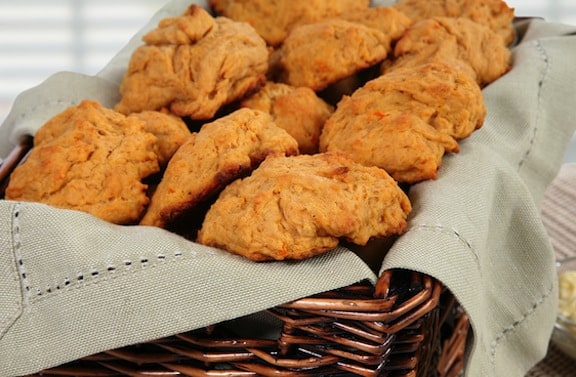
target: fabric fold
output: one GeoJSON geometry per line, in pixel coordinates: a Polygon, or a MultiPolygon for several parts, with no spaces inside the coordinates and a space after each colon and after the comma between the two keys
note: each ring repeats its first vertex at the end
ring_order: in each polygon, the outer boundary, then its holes
{"type": "Polygon", "coordinates": [[[399,239],[385,258],[382,269],[401,267],[432,275],[450,288],[470,316],[474,335],[466,370],[466,376],[522,376],[545,355],[556,314],[557,290],[554,253],[540,217],[540,204],[546,188],[558,172],[566,149],[575,129],[573,104],[575,96],[571,83],[575,77],[569,62],[576,58],[576,37],[572,35],[576,28],[549,24],[541,20],[534,20],[527,25],[519,45],[513,49],[514,64],[510,72],[483,90],[488,113],[484,126],[463,143],[459,154],[446,157],[437,180],[414,185],[409,194],[414,206],[408,232],[399,239]],[[561,31],[556,36],[551,30],[561,31]]]}
{"type": "MultiPolygon", "coordinates": [[[[566,147],[576,128],[573,84],[576,74],[571,65],[576,59],[576,28],[531,19],[519,25],[519,44],[513,48],[513,70],[483,90],[488,113],[484,126],[461,144],[460,153],[446,156],[437,180],[416,184],[409,192],[414,207],[408,232],[395,243],[383,262],[382,269],[405,268],[429,274],[446,285],[455,295],[470,316],[474,334],[466,367],[466,376],[521,376],[544,355],[554,320],[557,289],[552,249],[538,212],[545,189],[557,173],[566,147]]],[[[204,247],[158,228],[116,226],[75,211],[59,210],[41,204],[0,201],[0,376],[24,375],[101,351],[150,340],[250,314],[291,300],[342,287],[366,279],[374,283],[377,277],[355,254],[344,248],[305,261],[257,264],[215,249],[204,247]]],[[[62,72],[19,96],[11,113],[0,129],[0,156],[5,156],[24,134],[32,135],[49,117],[84,99],[97,100],[110,107],[118,101],[118,86],[132,50],[140,43],[139,37],[163,17],[179,14],[191,1],[175,0],[168,3],[96,77],[62,72]]]]}
{"type": "Polygon", "coordinates": [[[0,218],[2,241],[0,288],[3,303],[0,320],[0,376],[17,376],[35,372],[99,352],[176,334],[250,314],[299,298],[349,285],[364,280],[375,282],[376,276],[354,253],[342,248],[325,255],[298,263],[255,263],[220,250],[205,247],[158,228],[135,226],[131,227],[114,225],[77,211],[57,210],[41,204],[0,201],[0,218]]]}
{"type": "Polygon", "coordinates": [[[37,86],[23,92],[17,97],[9,114],[1,126],[2,134],[0,141],[0,157],[6,156],[26,135],[33,135],[45,123],[54,116],[69,107],[77,104],[83,99],[91,99],[99,102],[104,106],[112,108],[119,98],[118,84],[105,78],[70,72],[60,72],[53,75],[37,86]]]}

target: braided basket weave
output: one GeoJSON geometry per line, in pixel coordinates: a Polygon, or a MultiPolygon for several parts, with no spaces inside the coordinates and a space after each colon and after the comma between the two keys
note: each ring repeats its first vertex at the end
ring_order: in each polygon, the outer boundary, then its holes
{"type": "MultiPolygon", "coordinates": [[[[375,286],[365,281],[343,288],[304,298],[272,308],[263,313],[144,343],[107,351],[41,372],[33,376],[239,376],[329,376],[336,375],[369,376],[427,376],[450,377],[459,375],[463,368],[466,340],[469,330],[468,319],[449,291],[433,278],[416,272],[403,270],[388,270],[381,275],[375,286]],[[273,330],[262,335],[262,318],[273,330]]],[[[15,148],[0,164],[0,198],[2,196],[11,172],[25,156],[32,143],[28,138],[15,148]]]]}

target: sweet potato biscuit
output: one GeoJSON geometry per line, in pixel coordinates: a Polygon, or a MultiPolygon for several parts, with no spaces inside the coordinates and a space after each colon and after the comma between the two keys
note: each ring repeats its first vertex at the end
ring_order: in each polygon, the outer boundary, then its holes
{"type": "Polygon", "coordinates": [[[369,67],[383,61],[389,52],[389,37],[385,34],[378,30],[361,24],[338,19],[332,19],[321,22],[298,26],[292,29],[282,45],[271,55],[271,71],[278,76],[276,80],[295,86],[303,86],[318,91],[365,68],[369,67]]]}
{"type": "Polygon", "coordinates": [[[267,0],[208,0],[211,7],[220,15],[239,21],[247,22],[253,26],[269,45],[274,46],[280,45],[291,29],[298,25],[317,22],[324,19],[342,15],[354,11],[368,8],[370,1],[366,0],[277,0],[273,1],[267,0]]]}
{"type": "Polygon", "coordinates": [[[160,31],[153,31],[142,39],[151,42],[137,48],[132,54],[127,71],[120,88],[121,99],[115,109],[125,114],[147,110],[158,110],[166,108],[176,115],[204,120],[211,119],[221,107],[242,97],[262,84],[268,68],[269,52],[265,42],[250,25],[221,17],[214,19],[212,26],[206,20],[207,12],[194,4],[183,16],[176,20],[172,18],[164,24],[160,23],[160,31]]]}
{"type": "Polygon", "coordinates": [[[136,117],[144,122],[146,132],[151,133],[157,137],[157,150],[160,167],[165,167],[172,156],[181,145],[190,137],[191,133],[186,124],[181,118],[171,114],[159,111],[142,111],[144,112],[130,114],[129,117],[136,117]]]}
{"type": "Polygon", "coordinates": [[[39,202],[56,207],[84,211],[112,223],[127,224],[138,222],[142,213],[149,202],[146,192],[147,186],[142,183],[143,179],[159,171],[158,161],[156,151],[156,137],[150,133],[145,132],[144,123],[136,118],[130,118],[114,111],[103,107],[98,102],[84,101],[77,106],[70,107],[47,122],[39,131],[40,138],[23,164],[13,171],[6,192],[6,199],[39,202]]]}
{"type": "Polygon", "coordinates": [[[480,24],[487,26],[501,36],[505,44],[511,43],[515,38],[515,32],[513,27],[514,13],[514,9],[509,7],[505,1],[499,0],[429,0],[425,1],[419,0],[400,0],[392,6],[405,14],[415,22],[429,18],[440,17],[450,17],[454,18],[463,17],[468,18],[480,24]]]}
{"type": "Polygon", "coordinates": [[[331,151],[342,151],[352,156],[355,161],[367,166],[377,166],[383,168],[396,180],[403,183],[414,183],[429,179],[435,179],[445,152],[458,152],[458,144],[454,139],[440,132],[420,118],[407,111],[401,111],[379,112],[375,111],[365,114],[361,114],[346,119],[344,114],[338,114],[331,121],[330,130],[336,134],[331,140],[327,149],[331,151]]]}
{"type": "Polygon", "coordinates": [[[307,258],[330,250],[337,246],[341,238],[360,245],[366,244],[370,238],[382,237],[404,233],[406,226],[406,219],[412,207],[406,195],[386,172],[379,168],[363,166],[338,153],[284,157],[270,156],[250,176],[232,183],[226,187],[208,212],[198,236],[198,242],[211,246],[219,247],[255,261],[298,259],[307,258]]]}
{"type": "Polygon", "coordinates": [[[456,68],[473,79],[479,86],[483,86],[478,77],[477,73],[471,65],[466,60],[459,58],[459,48],[457,44],[453,43],[441,43],[434,45],[429,45],[424,49],[417,53],[401,55],[385,60],[381,66],[380,73],[387,74],[398,68],[412,68],[427,64],[434,62],[449,64],[456,68]]]}
{"type": "Polygon", "coordinates": [[[393,7],[372,7],[368,8],[364,8],[345,13],[339,16],[339,18],[352,22],[360,23],[364,25],[381,31],[388,37],[391,43],[397,41],[412,24],[412,20],[403,13],[393,7]]]}
{"type": "Polygon", "coordinates": [[[280,83],[268,82],[258,92],[241,102],[241,106],[263,111],[269,113],[278,127],[285,129],[298,143],[300,153],[312,154],[318,151],[319,138],[323,125],[333,111],[333,107],[317,96],[312,89],[305,87],[295,87],[280,83]]]}
{"type": "Polygon", "coordinates": [[[353,94],[352,101],[346,106],[340,103],[338,108],[355,115],[368,111],[385,111],[400,110],[407,111],[419,117],[441,132],[457,140],[467,138],[475,130],[481,127],[486,115],[486,108],[483,99],[482,91],[471,78],[450,64],[440,63],[429,63],[415,67],[399,69],[368,82],[353,94]]]}
{"type": "Polygon", "coordinates": [[[216,20],[200,6],[192,5],[180,16],[172,17],[167,17],[160,20],[156,28],[152,29],[142,37],[143,42],[150,45],[164,45],[168,44],[185,45],[194,44],[206,36],[211,31],[217,27],[216,20]]]}
{"type": "Polygon", "coordinates": [[[198,133],[194,133],[177,151],[169,162],[163,177],[153,196],[149,207],[141,222],[142,225],[152,225],[160,227],[169,227],[181,216],[194,209],[198,204],[211,198],[230,182],[251,172],[267,155],[277,153],[291,155],[298,153],[297,141],[284,130],[276,126],[269,115],[260,111],[243,108],[203,126],[198,133]]]}
{"type": "Polygon", "coordinates": [[[466,18],[457,18],[437,17],[418,22],[408,29],[404,35],[397,43],[394,50],[394,60],[392,67],[406,67],[420,65],[427,62],[450,62],[458,65],[475,78],[479,85],[483,86],[492,82],[504,74],[509,70],[511,62],[511,52],[502,41],[501,37],[485,26],[476,23],[466,18]]]}
{"type": "Polygon", "coordinates": [[[364,164],[378,166],[386,170],[398,181],[411,183],[436,177],[435,168],[440,166],[439,156],[446,152],[458,152],[457,140],[468,137],[473,131],[482,126],[486,112],[481,90],[472,78],[448,64],[431,63],[417,67],[398,69],[368,82],[351,96],[343,98],[332,115],[325,124],[320,139],[320,151],[342,151],[350,154],[354,160],[364,164]],[[430,142],[438,144],[434,148],[430,142]],[[394,133],[394,124],[398,130],[394,133]],[[392,148],[393,143],[398,145],[392,148]]]}

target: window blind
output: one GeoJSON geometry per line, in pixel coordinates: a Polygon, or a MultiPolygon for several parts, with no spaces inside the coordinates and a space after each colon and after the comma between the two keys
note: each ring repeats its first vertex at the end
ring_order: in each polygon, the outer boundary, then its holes
{"type": "Polygon", "coordinates": [[[167,0],[26,0],[22,1],[0,0],[0,123],[5,119],[15,97],[24,90],[37,85],[57,71],[71,71],[90,74],[95,74],[108,62],[151,17],[160,8],[165,4],[167,0]]]}

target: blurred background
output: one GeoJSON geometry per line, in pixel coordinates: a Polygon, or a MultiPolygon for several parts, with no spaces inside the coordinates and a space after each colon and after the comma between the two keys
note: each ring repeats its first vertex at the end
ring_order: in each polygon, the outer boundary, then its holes
{"type": "MultiPolygon", "coordinates": [[[[61,71],[71,71],[95,75],[115,54],[168,0],[39,0],[0,0],[0,124],[4,121],[16,96],[22,91],[37,85],[54,73],[61,71]]],[[[538,16],[550,21],[576,25],[576,0],[507,0],[508,5],[516,9],[516,16],[538,16]]],[[[567,161],[576,161],[576,138],[573,138],[571,147],[566,156],[567,161]]]]}

